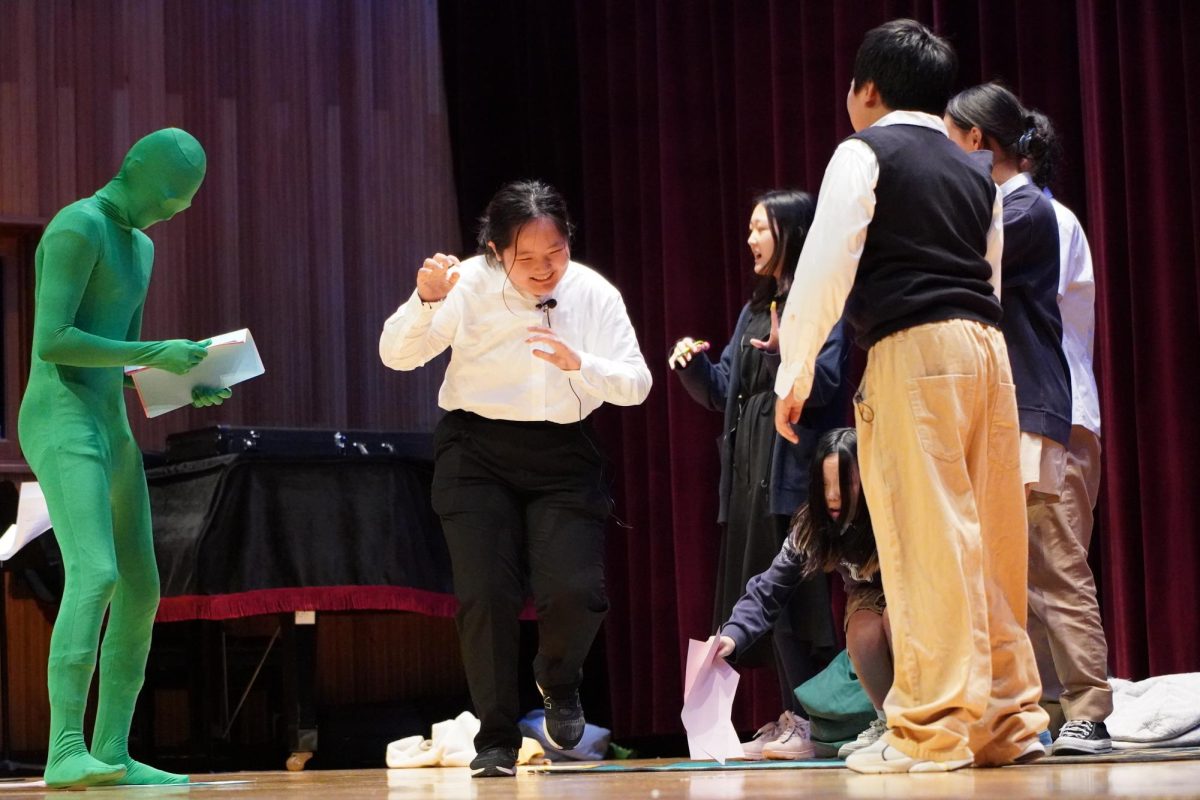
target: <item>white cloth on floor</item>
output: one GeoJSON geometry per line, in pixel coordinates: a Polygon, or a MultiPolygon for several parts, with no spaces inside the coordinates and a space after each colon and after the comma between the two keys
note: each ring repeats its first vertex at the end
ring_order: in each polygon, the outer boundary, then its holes
{"type": "Polygon", "coordinates": [[[1105,722],[1115,747],[1122,749],[1151,746],[1158,747],[1179,747],[1200,745],[1200,673],[1183,673],[1153,677],[1137,682],[1112,678],[1114,711],[1105,722]]]}
{"type": "MultiPolygon", "coordinates": [[[[386,765],[392,769],[415,768],[435,766],[448,767],[467,767],[477,754],[473,742],[480,729],[481,723],[471,712],[465,711],[455,718],[437,723],[432,726],[432,739],[425,739],[420,736],[412,736],[389,743],[386,753],[386,765]]],[[[543,760],[545,754],[543,748],[536,740],[524,738],[518,756],[517,764],[525,764],[543,760]]]]}

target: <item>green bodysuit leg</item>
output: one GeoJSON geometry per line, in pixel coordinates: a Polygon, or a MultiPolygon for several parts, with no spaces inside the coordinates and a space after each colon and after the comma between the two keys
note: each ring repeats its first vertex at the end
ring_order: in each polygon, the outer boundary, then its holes
{"type": "Polygon", "coordinates": [[[153,624],[159,601],[159,576],[154,552],[149,500],[141,454],[136,446],[131,446],[122,454],[114,454],[111,486],[113,534],[115,546],[117,579],[112,598],[100,661],[98,709],[92,741],[91,755],[101,762],[126,766],[127,772],[119,784],[153,784],[186,783],[187,777],[162,771],[133,760],[128,753],[128,739],[136,701],[141,689],[151,643],[153,624]]]}
{"type": "MultiPolygon", "coordinates": [[[[159,591],[146,486],[140,453],[130,431],[123,394],[123,366],[141,364],[184,374],[207,354],[203,344],[185,340],[139,342],[142,312],[153,261],[153,243],[141,230],[188,207],[205,174],[205,154],[197,141],[184,131],[166,128],[141,139],[129,152],[118,175],[93,196],[67,206],[49,223],[36,252],[34,347],[28,387],[20,410],[19,435],[25,456],[43,488],[66,570],[64,596],[52,637],[48,679],[52,729],[45,779],[51,787],[75,787],[108,783],[144,784],[183,783],[188,778],[156,770],[129,759],[127,741],[137,695],[141,688],[159,591]],[[100,629],[106,609],[110,611],[100,665],[99,710],[91,755],[85,747],[82,726],[87,697],[96,662],[100,629]]],[[[197,397],[197,406],[217,404],[229,393],[202,389],[197,397]]]]}
{"type": "Polygon", "coordinates": [[[96,654],[102,620],[116,584],[117,572],[111,521],[107,512],[109,499],[107,466],[99,456],[54,446],[40,454],[26,453],[44,492],[63,559],[65,574],[64,592],[51,639],[48,680],[51,715],[49,749],[44,780],[52,787],[110,783],[124,778],[125,765],[102,762],[89,755],[82,729],[88,693],[96,663],[96,654]]]}

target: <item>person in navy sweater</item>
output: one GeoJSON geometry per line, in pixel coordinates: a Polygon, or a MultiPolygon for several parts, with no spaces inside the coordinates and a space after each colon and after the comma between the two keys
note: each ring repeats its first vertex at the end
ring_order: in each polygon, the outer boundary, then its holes
{"type": "MultiPolygon", "coordinates": [[[[877,719],[855,739],[841,747],[838,754],[842,759],[877,742],[887,729],[882,706],[894,678],[890,627],[869,511],[862,495],[857,453],[857,434],[853,428],[836,428],[825,433],[816,444],[809,471],[809,500],[794,515],[788,536],[768,569],[752,578],[721,629],[720,655],[733,662],[773,626],[806,578],[835,571],[842,576],[847,596],[844,619],[847,650],[863,688],[877,711],[877,719]]],[[[776,749],[768,743],[764,755],[771,758],[776,749]]],[[[757,754],[751,749],[746,758],[755,761],[757,754]]],[[[814,755],[811,747],[805,757],[814,755]]]]}
{"type": "MultiPolygon", "coordinates": [[[[808,464],[820,435],[845,421],[846,393],[842,379],[849,348],[842,324],[835,325],[820,352],[812,400],[798,426],[799,442],[794,445],[776,434],[773,424],[773,388],[779,363],[778,318],[786,303],[795,268],[813,218],[815,200],[807,193],[794,190],[775,190],[757,197],[750,220],[747,243],[753,256],[757,282],[718,363],[701,354],[709,349],[708,343],[688,337],[678,340],[668,359],[689,395],[704,407],[725,413],[720,443],[721,471],[719,521],[723,528],[713,625],[724,622],[749,579],[769,567],[787,534],[789,517],[809,498],[808,464]]],[[[780,757],[797,757],[786,753],[789,746],[808,747],[795,736],[804,718],[792,690],[818,672],[834,652],[835,639],[826,581],[819,570],[799,586],[790,605],[775,623],[773,640],[783,715],[762,728],[749,748],[753,755],[775,740],[780,757]]],[[[763,651],[743,655],[744,666],[761,663],[763,651]]]]}
{"type": "Polygon", "coordinates": [[[1071,388],[1069,368],[1062,347],[1063,328],[1057,297],[1059,278],[1059,239],[1057,218],[1052,204],[1021,168],[1023,160],[1046,145],[1031,116],[1011,91],[994,82],[967,89],[950,99],[945,117],[949,137],[967,153],[984,150],[991,152],[993,179],[999,184],[1003,207],[1004,238],[1000,300],[1004,311],[1001,325],[1010,358],[1016,388],[1021,435],[1020,456],[1022,477],[1030,503],[1060,496],[1066,464],[1066,449],[1071,433],[1071,388]]]}

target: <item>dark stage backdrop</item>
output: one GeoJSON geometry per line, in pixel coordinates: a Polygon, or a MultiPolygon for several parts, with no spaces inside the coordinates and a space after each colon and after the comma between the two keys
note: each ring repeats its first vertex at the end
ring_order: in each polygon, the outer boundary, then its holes
{"type": "Polygon", "coordinates": [[[375,2],[368,0],[129,0],[106,2],[2,0],[0,32],[0,219],[49,219],[62,205],[93,192],[115,173],[128,146],[144,133],[173,124],[194,133],[208,151],[208,175],[190,210],[149,230],[158,250],[145,318],[144,338],[202,337],[241,327],[250,327],[266,363],[266,376],[236,388],[233,399],[218,410],[183,410],[148,423],[135,411],[135,432],[144,447],[160,446],[166,432],[220,422],[262,425],[357,427],[429,431],[436,418],[437,369],[401,375],[381,367],[376,347],[383,320],[410,294],[421,259],[436,249],[457,248],[459,238],[435,1],[375,2]]]}
{"type": "MultiPolygon", "coordinates": [[[[855,52],[865,30],[890,18],[913,15],[951,38],[960,54],[962,87],[997,77],[1056,120],[1068,154],[1054,191],[1081,216],[1092,242],[1099,279],[1097,354],[1104,420],[1104,485],[1093,561],[1099,569],[1113,674],[1131,677],[1200,669],[1200,642],[1195,635],[1198,581],[1196,476],[1200,468],[1200,422],[1192,407],[1200,387],[1198,302],[1200,249],[1200,157],[1193,151],[1200,118],[1200,8],[1187,0],[1042,2],[932,1],[777,2],[581,0],[574,5],[541,2],[484,2],[443,2],[442,19],[470,20],[477,11],[518,22],[490,36],[476,32],[479,48],[455,66],[456,166],[461,195],[479,203],[491,159],[515,152],[550,181],[565,178],[587,242],[576,254],[609,276],[623,292],[657,383],[647,403],[635,410],[604,411],[601,422],[617,465],[618,512],[633,526],[611,534],[609,582],[613,605],[607,628],[613,721],[619,735],[680,731],[681,674],[686,638],[708,636],[719,535],[715,522],[717,416],[696,407],[665,368],[665,348],[680,335],[697,335],[723,347],[747,292],[750,263],[744,242],[751,197],[758,191],[784,185],[816,190],[835,144],[851,132],[844,107],[855,52]],[[468,123],[461,114],[485,105],[491,112],[468,123]],[[575,158],[583,165],[580,190],[570,183],[575,158]]],[[[777,689],[769,675],[745,677],[735,722],[748,729],[778,713],[777,689]]]]}

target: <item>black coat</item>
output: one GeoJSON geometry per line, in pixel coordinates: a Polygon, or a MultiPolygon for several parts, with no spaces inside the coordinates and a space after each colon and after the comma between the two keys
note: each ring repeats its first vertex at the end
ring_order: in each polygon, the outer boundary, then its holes
{"type": "MultiPolygon", "coordinates": [[[[846,391],[843,383],[849,348],[843,321],[838,321],[818,355],[812,389],[796,429],[800,442],[794,445],[775,434],[771,460],[770,511],[774,514],[789,516],[808,500],[808,475],[817,440],[826,431],[846,424],[846,391]]],[[[732,444],[728,436],[737,423],[741,368],[742,341],[751,316],[748,303],[741,312],[732,337],[716,364],[704,354],[695,355],[688,366],[677,371],[685,389],[693,399],[710,410],[724,411],[724,432],[718,439],[721,465],[719,523],[726,523],[732,480],[732,444]]],[[[780,356],[776,353],[767,357],[772,376],[777,371],[780,356]]]]}

